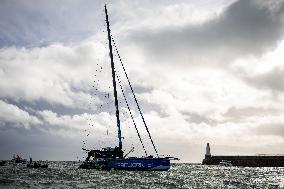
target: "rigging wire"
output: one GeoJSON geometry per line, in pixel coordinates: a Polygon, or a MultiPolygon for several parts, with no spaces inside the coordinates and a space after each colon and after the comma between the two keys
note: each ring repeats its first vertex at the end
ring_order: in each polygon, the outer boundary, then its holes
{"type": "Polygon", "coordinates": [[[124,73],[126,77],[132,93],[138,109],[143,122],[147,132],[152,144],[157,156],[159,156],[156,148],[153,141],[147,125],[146,123],[143,115],[137,100],[136,96],[134,92],[131,84],[129,79],[125,68],[119,53],[115,42],[112,36],[111,38],[114,46],[120,62],[122,66],[124,73]]]}
{"type": "Polygon", "coordinates": [[[147,155],[148,157],[147,152],[142,141],[141,137],[136,124],[134,120],[134,117],[133,116],[127,100],[123,89],[121,81],[118,76],[117,74],[116,77],[118,81],[120,87],[125,101],[126,103],[127,108],[130,114],[131,118],[136,130],[138,136],[141,143],[146,156],[147,158],[147,155]]]}

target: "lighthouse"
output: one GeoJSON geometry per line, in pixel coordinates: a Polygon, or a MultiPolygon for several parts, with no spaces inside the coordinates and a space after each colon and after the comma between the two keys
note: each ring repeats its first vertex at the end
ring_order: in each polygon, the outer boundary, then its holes
{"type": "Polygon", "coordinates": [[[207,157],[211,157],[210,146],[209,142],[208,144],[207,142],[206,148],[205,159],[207,157]]]}

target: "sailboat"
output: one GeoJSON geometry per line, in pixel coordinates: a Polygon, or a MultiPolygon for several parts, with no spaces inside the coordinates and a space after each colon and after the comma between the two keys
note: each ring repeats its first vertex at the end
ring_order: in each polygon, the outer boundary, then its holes
{"type": "MultiPolygon", "coordinates": [[[[113,53],[113,46],[112,41],[115,44],[111,36],[110,24],[109,23],[107,9],[106,5],[104,6],[105,12],[107,28],[110,61],[111,63],[112,76],[112,80],[114,95],[114,100],[116,112],[116,122],[118,130],[118,146],[102,148],[101,150],[92,150],[82,149],[88,152],[88,155],[85,161],[81,164],[79,168],[86,169],[111,170],[137,170],[141,171],[154,170],[165,171],[170,169],[171,165],[170,160],[178,160],[178,158],[167,156],[159,156],[157,150],[145,121],[144,117],[141,110],[134,92],[118,52],[116,46],[115,47],[123,69],[135,101],[141,117],[149,137],[154,149],[156,156],[148,155],[137,128],[130,110],[128,103],[126,102],[127,106],[137,133],[145,153],[146,157],[126,157],[133,149],[129,152],[124,155],[124,152],[122,148],[122,138],[120,121],[118,101],[117,94],[117,80],[118,78],[115,71],[113,53]]],[[[123,92],[122,86],[121,88],[122,92],[123,92]]],[[[125,99],[126,101],[125,95],[123,95],[125,99]]]]}

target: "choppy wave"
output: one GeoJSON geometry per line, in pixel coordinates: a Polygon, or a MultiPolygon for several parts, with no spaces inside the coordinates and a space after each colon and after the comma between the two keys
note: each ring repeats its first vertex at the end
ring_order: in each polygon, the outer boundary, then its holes
{"type": "Polygon", "coordinates": [[[78,169],[80,162],[69,162],[48,162],[50,168],[46,169],[34,169],[26,168],[26,165],[19,164],[17,165],[10,163],[8,165],[0,167],[0,188],[127,188],[131,189],[138,188],[284,188],[284,168],[261,168],[231,167],[209,166],[191,164],[174,164],[170,170],[165,172],[151,171],[147,172],[131,171],[108,171],[86,170],[78,169]]]}

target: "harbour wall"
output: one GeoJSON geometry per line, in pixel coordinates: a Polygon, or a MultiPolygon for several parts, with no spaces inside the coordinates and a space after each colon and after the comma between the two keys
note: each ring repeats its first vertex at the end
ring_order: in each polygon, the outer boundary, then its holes
{"type": "Polygon", "coordinates": [[[265,155],[249,156],[226,156],[220,155],[222,156],[217,156],[205,155],[205,157],[203,160],[202,164],[205,165],[219,165],[219,163],[223,160],[231,161],[232,165],[235,166],[255,167],[284,167],[284,156],[276,156],[278,155],[272,156],[265,155]]]}

